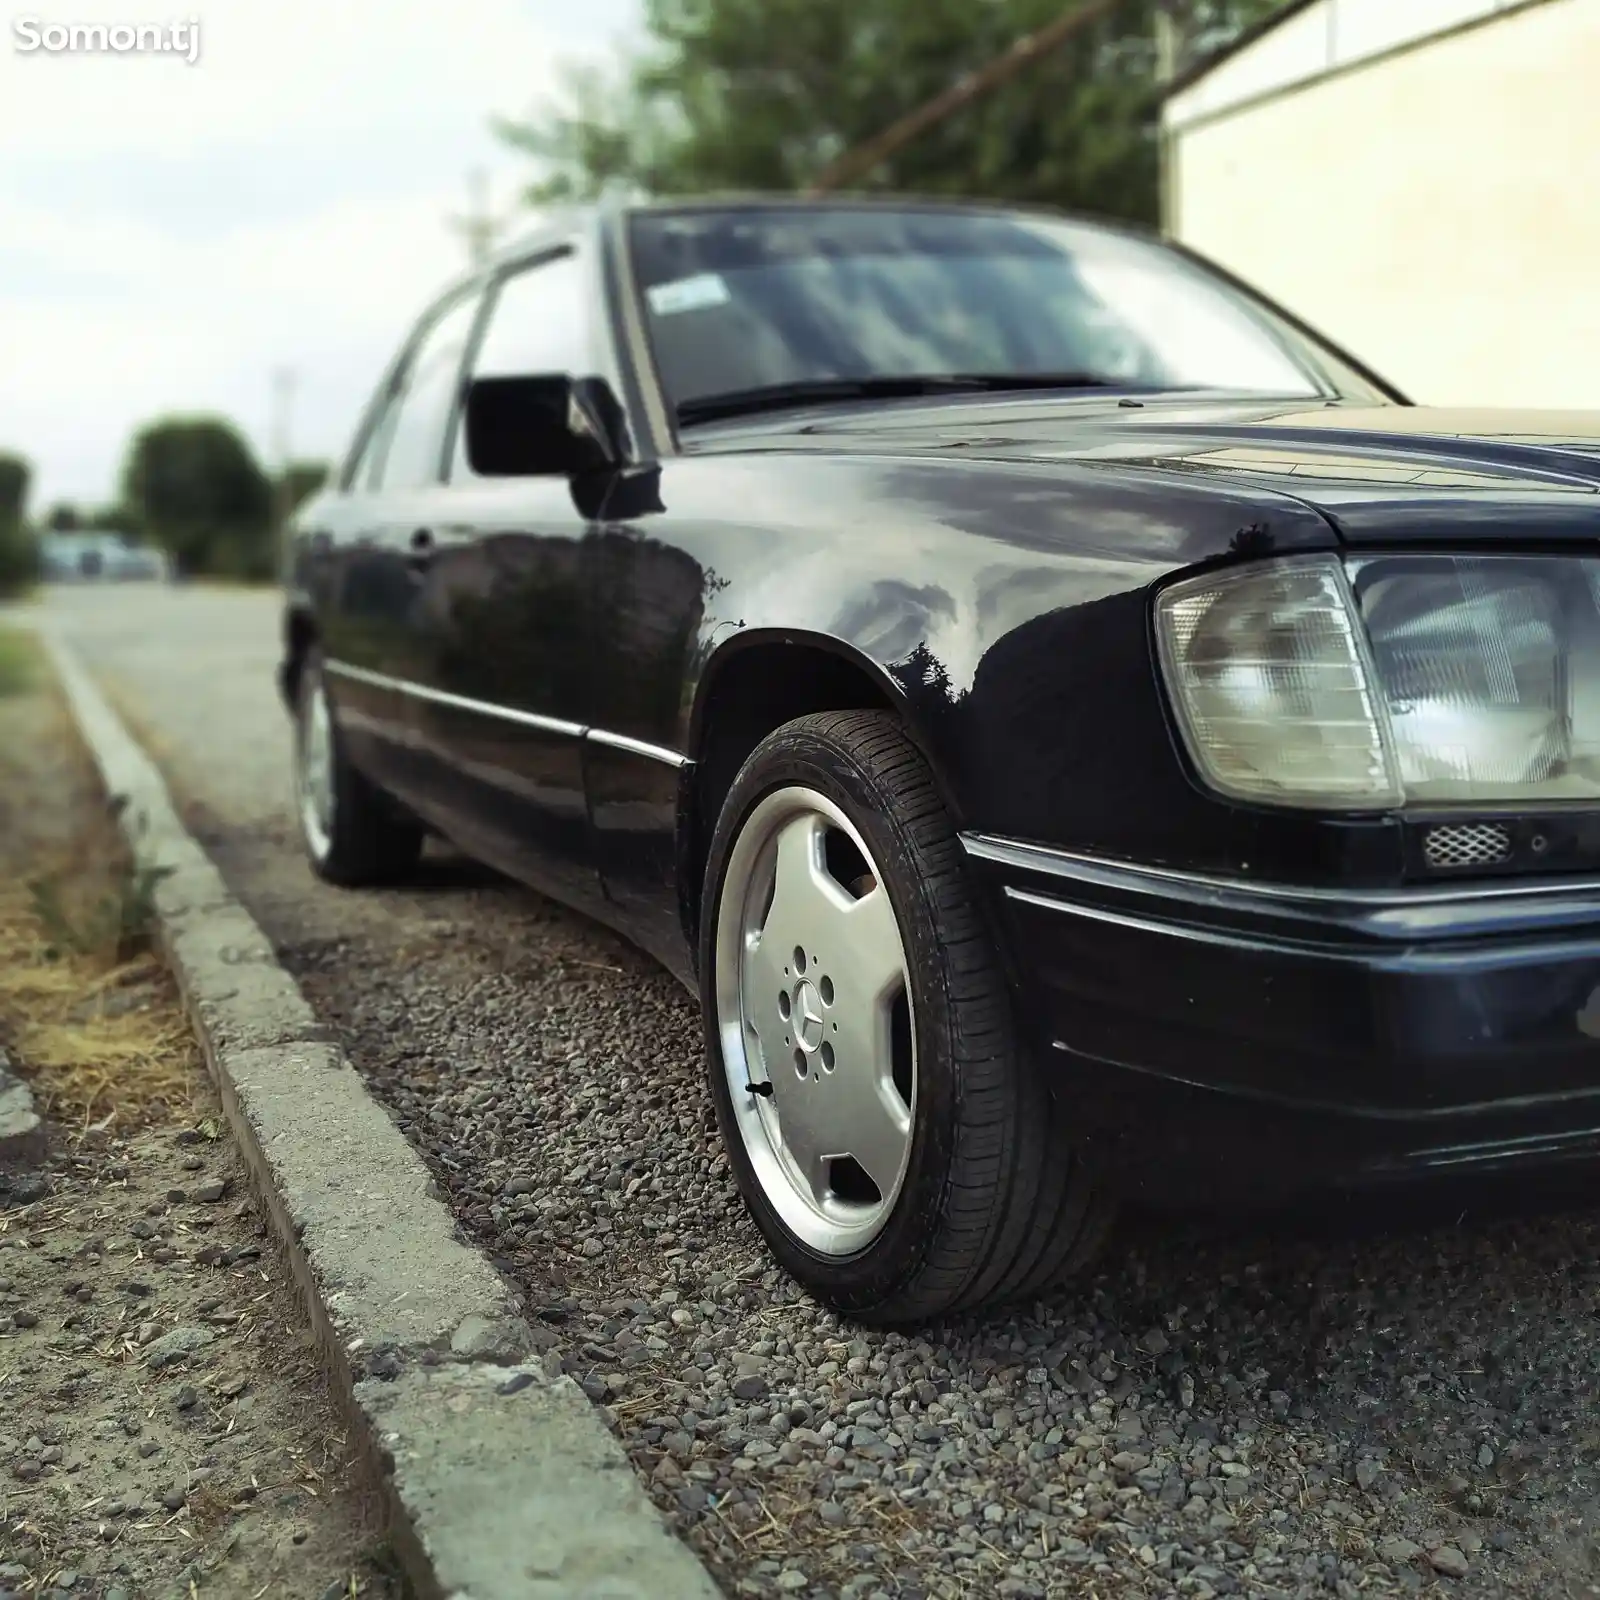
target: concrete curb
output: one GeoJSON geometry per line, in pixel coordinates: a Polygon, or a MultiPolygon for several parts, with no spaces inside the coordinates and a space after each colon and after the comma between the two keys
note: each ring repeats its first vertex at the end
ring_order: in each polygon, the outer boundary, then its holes
{"type": "Polygon", "coordinates": [[[386,1495],[395,1542],[415,1592],[425,1600],[714,1600],[719,1591],[691,1553],[668,1531],[638,1483],[622,1450],[571,1378],[546,1370],[516,1300],[483,1255],[460,1240],[421,1160],[326,1033],[263,934],[177,816],[161,775],[123,726],[66,642],[44,631],[58,675],[141,870],[162,875],[153,892],[163,944],[246,1164],[304,1298],[332,1377],[386,1495]]]}
{"type": "Polygon", "coordinates": [[[44,1123],[36,1111],[31,1090],[26,1082],[14,1075],[6,1052],[0,1048],[0,1172],[40,1164],[46,1155],[47,1141],[44,1123]]]}

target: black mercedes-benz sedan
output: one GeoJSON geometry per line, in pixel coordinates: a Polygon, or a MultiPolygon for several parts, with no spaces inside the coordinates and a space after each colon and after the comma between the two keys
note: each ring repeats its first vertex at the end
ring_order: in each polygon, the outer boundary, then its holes
{"type": "Polygon", "coordinates": [[[1037,1292],[1092,1257],[1118,1199],[1268,1203],[1437,1176],[1574,1164],[1600,1154],[1600,418],[1428,411],[1231,277],[1155,239],[1044,213],[937,202],[741,200],[601,207],[572,214],[452,287],[428,308],[380,384],[335,482],[299,514],[288,554],[283,692],[297,720],[299,816],[315,871],[348,886],[403,878],[431,833],[621,930],[683,979],[703,1007],[710,1091],[735,1178],[777,1260],[821,1299],[860,1319],[900,1324],[1037,1292]]]}

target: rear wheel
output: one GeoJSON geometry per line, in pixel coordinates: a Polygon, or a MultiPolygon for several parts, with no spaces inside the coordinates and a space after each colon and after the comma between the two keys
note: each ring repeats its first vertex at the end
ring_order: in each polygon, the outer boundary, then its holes
{"type": "Polygon", "coordinates": [[[301,666],[296,687],[296,810],[307,855],[315,872],[329,882],[352,887],[396,882],[410,875],[417,865],[425,837],[420,826],[400,816],[388,798],[348,761],[318,656],[313,652],[301,666]]]}
{"type": "Polygon", "coordinates": [[[855,711],[811,715],[784,726],[758,747],[735,780],[712,843],[702,921],[701,973],[712,1093],[735,1175],[755,1220],[781,1264],[823,1301],[864,1321],[903,1324],[1038,1292],[1093,1255],[1109,1217],[1069,1143],[1061,1110],[1016,1042],[1008,993],[970,889],[957,836],[924,759],[891,714],[855,711]]]}

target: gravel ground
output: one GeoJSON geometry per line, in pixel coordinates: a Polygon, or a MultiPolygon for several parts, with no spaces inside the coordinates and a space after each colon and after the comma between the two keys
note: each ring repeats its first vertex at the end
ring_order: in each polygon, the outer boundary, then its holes
{"type": "Polygon", "coordinates": [[[198,830],[394,1116],[426,1155],[463,1224],[525,1293],[551,1350],[613,1417],[651,1491],[732,1594],[860,1597],[1408,1594],[1600,1595],[1597,1223],[1592,1214],[1480,1220],[1386,1235],[1347,1224],[1256,1233],[1136,1222],[1123,1230],[1102,1275],[1021,1315],[937,1326],[916,1337],[863,1333],[818,1310],[769,1268],[718,1155],[691,1003],[675,984],[601,928],[441,854],[414,891],[351,897],[315,884],[298,858],[285,803],[289,732],[270,690],[276,616],[270,596],[153,592],[147,596],[67,595],[55,608],[169,770],[198,830]]]}
{"type": "Polygon", "coordinates": [[[76,1140],[39,1173],[0,1181],[0,1595],[111,1600],[199,1595],[307,1600],[399,1595],[376,1516],[352,1470],[354,1452],[323,1385],[313,1343],[252,1202],[242,1196],[244,1176],[207,1090],[197,1082],[202,1120],[182,1127],[76,1140]]]}

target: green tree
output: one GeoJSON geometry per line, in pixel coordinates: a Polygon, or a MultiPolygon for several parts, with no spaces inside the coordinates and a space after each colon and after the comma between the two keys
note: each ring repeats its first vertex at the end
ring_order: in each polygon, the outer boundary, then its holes
{"type": "Polygon", "coordinates": [[[135,437],[124,468],[122,498],[149,539],[169,552],[177,570],[184,575],[228,576],[254,580],[270,578],[275,570],[272,485],[241,436],[230,424],[215,418],[175,418],[150,424],[135,437]]]}
{"type": "Polygon", "coordinates": [[[82,526],[90,531],[118,533],[137,538],[137,520],[133,512],[121,505],[110,505],[93,508],[83,516],[82,526]]]}
{"type": "Polygon", "coordinates": [[[78,531],[86,526],[85,519],[76,506],[63,501],[52,507],[45,517],[45,527],[53,533],[78,531]]]}
{"type": "Polygon", "coordinates": [[[24,519],[31,474],[30,463],[18,456],[0,453],[0,523],[20,522],[24,519]]]}
{"type": "Polygon", "coordinates": [[[23,591],[37,575],[37,542],[26,516],[27,500],[31,477],[30,465],[18,455],[0,454],[0,598],[23,591]]]}
{"type": "MultiPolygon", "coordinates": [[[[590,198],[612,185],[659,196],[736,189],[783,191],[804,187],[832,158],[861,143],[1060,15],[1063,0],[646,0],[647,47],[609,68],[571,70],[563,97],[526,124],[499,123],[500,136],[537,159],[544,173],[528,192],[533,203],[590,198]]],[[[1160,68],[1155,16],[1166,0],[1126,0],[1110,14],[1010,81],[933,128],[862,180],[858,187],[932,194],[977,195],[1056,205],[1147,223],[1157,220],[1159,169],[1156,123],[1160,68]]],[[[1276,9],[1281,0],[1170,0],[1179,69],[1276,9]]]]}

